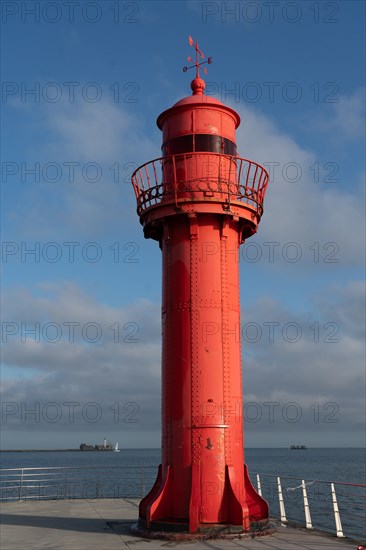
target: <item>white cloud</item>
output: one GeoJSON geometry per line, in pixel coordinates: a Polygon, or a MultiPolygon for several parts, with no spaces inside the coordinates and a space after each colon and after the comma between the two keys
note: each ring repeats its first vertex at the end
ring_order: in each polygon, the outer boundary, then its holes
{"type": "Polygon", "coordinates": [[[59,441],[69,445],[70,432],[78,433],[75,443],[93,429],[111,432],[128,430],[133,434],[146,430],[158,434],[160,418],[160,307],[146,300],[141,300],[121,308],[104,306],[72,283],[61,282],[43,284],[33,291],[18,289],[8,293],[4,301],[4,316],[3,331],[13,322],[18,329],[17,335],[12,336],[3,334],[3,361],[5,366],[2,376],[2,403],[16,403],[18,414],[9,416],[5,421],[7,436],[11,438],[13,433],[26,427],[33,432],[33,442],[24,445],[34,445],[35,437],[39,437],[42,443],[42,434],[54,426],[54,432],[59,434],[59,441]],[[35,423],[34,415],[22,416],[21,410],[41,409],[48,403],[54,403],[63,414],[60,422],[52,426],[45,415],[41,414],[40,423],[35,423]],[[80,413],[87,403],[94,403],[103,413],[97,424],[87,421],[80,413]],[[75,421],[69,422],[65,403],[77,402],[75,421]],[[116,404],[120,408],[119,421],[113,420],[116,404]],[[128,423],[128,414],[133,412],[135,420],[128,423]],[[100,337],[95,343],[91,342],[98,334],[97,325],[100,337]]]}
{"type": "MultiPolygon", "coordinates": [[[[41,127],[46,139],[32,144],[32,158],[26,161],[26,166],[31,167],[38,161],[40,168],[40,183],[29,175],[25,182],[12,182],[13,188],[17,193],[17,202],[8,206],[14,228],[19,235],[26,234],[27,238],[62,238],[68,234],[84,236],[98,234],[99,237],[118,230],[132,218],[136,220],[136,201],[130,179],[133,171],[142,163],[159,156],[159,145],[151,140],[138,111],[130,112],[125,104],[119,105],[104,97],[102,101],[91,103],[83,102],[73,103],[61,102],[36,108],[38,115],[36,124],[41,127]],[[57,166],[60,177],[56,182],[51,180],[57,173],[55,168],[46,168],[50,163],[57,166]]],[[[28,116],[35,115],[24,109],[28,116]]],[[[26,151],[26,158],[30,157],[30,151],[26,151]]]]}
{"type": "Polygon", "coordinates": [[[309,303],[309,311],[302,314],[290,310],[272,300],[259,300],[246,311],[246,320],[257,324],[262,330],[259,342],[253,342],[253,332],[243,341],[244,357],[243,366],[244,388],[244,402],[258,404],[247,411],[250,418],[261,415],[257,422],[250,421],[246,423],[247,431],[255,436],[258,445],[258,435],[267,431],[270,440],[276,433],[282,443],[281,433],[290,435],[292,431],[302,432],[302,439],[320,445],[338,445],[344,434],[354,434],[346,443],[350,445],[360,445],[364,434],[365,392],[365,330],[363,305],[365,298],[364,285],[358,281],[352,281],[347,287],[337,289],[336,293],[327,292],[314,298],[314,303],[309,303]],[[292,343],[288,340],[296,336],[296,331],[292,330],[290,324],[296,324],[299,336],[298,341],[292,343]],[[270,338],[268,323],[277,323],[270,338]],[[272,407],[273,421],[270,420],[269,411],[272,407]],[[293,423],[291,419],[298,414],[299,418],[293,423]]]}
{"type": "Polygon", "coordinates": [[[64,154],[71,158],[86,162],[94,161],[100,163],[109,162],[114,163],[122,158],[127,160],[134,161],[141,151],[148,151],[154,146],[143,131],[141,119],[138,115],[128,112],[127,107],[123,107],[106,100],[95,103],[68,104],[64,105],[60,104],[60,108],[56,111],[49,109],[49,115],[48,119],[49,129],[58,139],[64,154]]]}
{"type": "Polygon", "coordinates": [[[315,152],[302,149],[291,136],[283,134],[270,119],[255,109],[242,107],[239,111],[242,119],[242,123],[237,133],[238,149],[241,156],[251,159],[261,164],[277,163],[271,167],[273,177],[269,185],[265,201],[265,212],[259,230],[259,238],[263,241],[275,241],[284,244],[295,240],[304,250],[317,241],[322,246],[326,243],[334,242],[339,249],[337,256],[341,263],[364,265],[364,206],[363,193],[360,189],[359,181],[355,182],[341,180],[342,187],[334,185],[325,190],[323,182],[315,183],[310,168],[316,161],[315,152]]]}
{"type": "MultiPolygon", "coordinates": [[[[161,389],[160,389],[161,355],[160,306],[144,299],[121,308],[106,306],[85,294],[75,283],[44,283],[33,292],[16,290],[8,295],[5,305],[5,318],[18,324],[18,334],[8,336],[3,355],[10,373],[3,380],[3,402],[26,403],[29,409],[36,402],[97,402],[105,411],[115,402],[123,403],[134,402],[139,406],[140,429],[159,431],[161,389]],[[21,321],[31,329],[38,320],[40,324],[40,342],[31,334],[21,342],[21,321]],[[92,327],[82,338],[82,328],[89,323],[97,323],[101,330],[101,337],[97,343],[87,342],[96,333],[92,327]],[[47,323],[55,323],[62,331],[62,339],[54,343],[50,342],[56,332],[51,328],[44,332],[47,323]],[[70,343],[69,332],[64,324],[77,323],[74,341],[70,343]],[[23,370],[29,370],[32,375],[30,379],[22,376],[23,370]],[[115,343],[116,323],[119,327],[119,341],[115,343]]],[[[330,412],[331,403],[336,403],[338,432],[362,428],[365,374],[364,367],[364,335],[361,330],[355,331],[354,326],[363,326],[363,312],[360,306],[364,298],[364,286],[355,280],[344,288],[340,288],[332,302],[323,296],[315,297],[307,312],[301,314],[288,309],[273,299],[258,299],[245,313],[242,323],[256,323],[261,329],[260,340],[253,342],[253,333],[242,331],[243,342],[244,403],[255,402],[262,408],[264,403],[279,403],[281,408],[294,401],[304,412],[301,426],[308,430],[327,430],[328,425],[314,425],[311,406],[317,402],[323,415],[330,412]],[[289,341],[294,337],[294,330],[285,328],[290,322],[300,328],[300,336],[296,342],[289,341]],[[268,323],[275,323],[272,340],[269,336],[268,323]]],[[[273,434],[288,427],[282,416],[272,427],[273,434]]],[[[268,429],[268,419],[264,414],[261,425],[255,424],[255,430],[268,429]]],[[[39,433],[49,428],[49,424],[39,425],[39,433]]],[[[67,424],[60,424],[59,430],[67,429],[67,424]]]]}
{"type": "Polygon", "coordinates": [[[358,89],[349,95],[342,95],[338,102],[331,104],[330,116],[327,118],[318,116],[313,122],[314,128],[328,134],[332,139],[336,139],[340,141],[353,141],[362,139],[365,135],[365,88],[363,87],[358,89]]]}

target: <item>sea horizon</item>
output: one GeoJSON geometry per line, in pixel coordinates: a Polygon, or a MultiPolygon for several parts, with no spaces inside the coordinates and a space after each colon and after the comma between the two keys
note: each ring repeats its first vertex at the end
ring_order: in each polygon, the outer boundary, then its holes
{"type": "MultiPolygon", "coordinates": [[[[69,447],[71,448],[42,448],[20,449],[11,448],[9,449],[0,449],[0,452],[43,452],[41,451],[50,452],[64,452],[68,451],[75,452],[73,451],[88,452],[97,452],[93,450],[86,450],[82,451],[78,448],[69,447]]],[[[366,449],[364,445],[357,446],[315,446],[310,446],[306,445],[304,450],[317,449],[366,449]]],[[[252,450],[261,449],[290,449],[291,445],[289,446],[246,446],[244,450],[254,449],[252,450]]],[[[161,447],[121,447],[120,450],[152,450],[156,451],[161,450],[161,447]]],[[[103,452],[113,452],[113,449],[109,451],[100,451],[103,452]]],[[[300,444],[292,444],[295,445],[302,445],[300,444]]]]}

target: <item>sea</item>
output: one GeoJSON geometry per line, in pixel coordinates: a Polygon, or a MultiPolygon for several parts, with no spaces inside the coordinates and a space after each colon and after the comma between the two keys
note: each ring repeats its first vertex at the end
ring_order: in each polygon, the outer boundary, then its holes
{"type": "MultiPolygon", "coordinates": [[[[271,516],[279,518],[278,476],[280,480],[287,520],[301,524],[305,522],[302,479],[305,483],[313,527],[335,534],[335,524],[331,486],[332,481],[334,485],[344,534],[362,543],[366,543],[366,454],[363,448],[309,448],[305,450],[292,450],[284,448],[247,448],[244,454],[252,483],[256,488],[258,474],[263,496],[269,504],[271,516]]],[[[123,449],[118,453],[113,452],[47,451],[0,452],[1,479],[0,498],[3,503],[10,500],[42,499],[113,498],[117,501],[121,498],[142,498],[154,484],[161,453],[160,449],[123,449]],[[22,481],[19,471],[5,471],[17,468],[38,468],[38,470],[24,470],[22,481]]]]}

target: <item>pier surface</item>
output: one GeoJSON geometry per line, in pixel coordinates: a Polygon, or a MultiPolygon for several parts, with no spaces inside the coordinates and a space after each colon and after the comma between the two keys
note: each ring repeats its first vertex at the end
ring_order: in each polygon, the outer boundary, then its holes
{"type": "Polygon", "coordinates": [[[278,530],[275,535],[256,539],[216,540],[177,542],[160,541],[141,538],[136,536],[131,532],[130,527],[137,519],[139,501],[134,499],[99,499],[81,500],[65,500],[29,501],[1,503],[1,528],[0,545],[2,550],[37,549],[59,549],[76,550],[105,548],[109,550],[121,549],[142,550],[154,550],[160,548],[180,548],[184,550],[224,550],[229,549],[268,550],[347,550],[356,548],[356,543],[330,536],[318,531],[299,528],[277,526],[278,530]]]}

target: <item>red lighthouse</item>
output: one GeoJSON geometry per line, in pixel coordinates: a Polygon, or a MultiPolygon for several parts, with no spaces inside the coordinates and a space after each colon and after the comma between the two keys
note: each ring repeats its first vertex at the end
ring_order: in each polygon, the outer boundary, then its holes
{"type": "Polygon", "coordinates": [[[265,169],[254,162],[238,156],[236,146],[236,129],[240,123],[239,114],[216,99],[204,95],[205,83],[199,76],[198,56],[205,57],[190,37],[190,43],[196,48],[196,77],[191,84],[192,94],[158,116],[157,123],[163,134],[162,156],[139,167],[131,177],[137,200],[137,210],[146,238],[157,240],[162,251],[163,264],[162,317],[162,460],[154,487],[140,503],[138,529],[155,536],[168,531],[169,536],[204,536],[263,531],[268,529],[268,506],[251,484],[244,461],[238,252],[241,244],[256,232],[263,210],[263,201],[268,182],[268,175],[265,169]]]}

